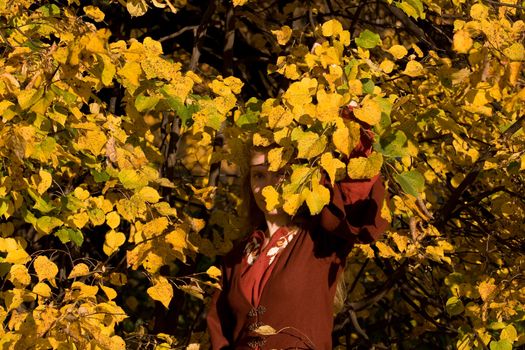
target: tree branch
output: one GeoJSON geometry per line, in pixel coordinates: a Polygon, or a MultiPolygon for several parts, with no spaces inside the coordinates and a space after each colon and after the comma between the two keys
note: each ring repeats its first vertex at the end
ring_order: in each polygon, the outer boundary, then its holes
{"type": "Polygon", "coordinates": [[[210,20],[217,7],[217,0],[210,0],[207,8],[198,27],[197,27],[194,39],[194,43],[192,53],[192,55],[189,67],[190,70],[195,71],[197,67],[200,57],[201,51],[200,51],[205,37],[210,20]]]}

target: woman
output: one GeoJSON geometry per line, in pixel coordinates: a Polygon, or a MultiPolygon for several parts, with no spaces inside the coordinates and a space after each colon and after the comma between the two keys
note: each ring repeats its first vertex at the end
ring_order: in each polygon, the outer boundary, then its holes
{"type": "MultiPolygon", "coordinates": [[[[354,181],[348,180],[332,185],[323,178],[322,183],[330,189],[331,201],[318,216],[293,220],[281,210],[267,211],[262,193],[263,187],[276,184],[283,179],[281,174],[268,171],[267,154],[264,150],[254,150],[251,157],[250,170],[250,189],[260,214],[264,217],[263,225],[244,240],[225,257],[222,278],[222,290],[214,293],[207,319],[213,349],[331,349],[331,335],[333,324],[333,302],[338,279],[345,265],[345,259],[354,244],[373,241],[385,230],[387,223],[380,215],[385,190],[378,176],[366,181],[354,181]]],[[[371,140],[367,133],[363,133],[361,143],[352,156],[364,156],[370,153],[371,140]]]]}

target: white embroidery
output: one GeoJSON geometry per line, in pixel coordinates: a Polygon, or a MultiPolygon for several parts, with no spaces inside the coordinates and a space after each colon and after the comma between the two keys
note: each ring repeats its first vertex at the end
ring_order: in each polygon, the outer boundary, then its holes
{"type": "Polygon", "coordinates": [[[254,237],[251,242],[247,243],[247,244],[244,250],[245,255],[247,258],[247,263],[252,266],[259,254],[259,249],[260,245],[255,237],[254,237]]]}
{"type": "MultiPolygon", "coordinates": [[[[275,246],[269,248],[266,254],[270,259],[268,265],[272,264],[278,254],[290,243],[298,231],[299,230],[292,230],[281,237],[275,242],[275,246]]],[[[257,259],[260,253],[260,244],[254,236],[251,241],[246,244],[244,251],[245,256],[249,265],[253,265],[257,259]]]]}
{"type": "Polygon", "coordinates": [[[272,264],[279,252],[283,250],[294,237],[297,231],[298,230],[291,230],[293,231],[289,232],[285,235],[277,240],[276,245],[276,246],[269,249],[266,256],[270,257],[269,264],[270,265],[272,264]]]}

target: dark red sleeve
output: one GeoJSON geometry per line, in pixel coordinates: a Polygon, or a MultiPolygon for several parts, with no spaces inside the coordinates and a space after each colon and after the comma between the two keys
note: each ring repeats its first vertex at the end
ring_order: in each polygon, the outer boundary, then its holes
{"type": "Polygon", "coordinates": [[[211,340],[211,347],[213,350],[228,349],[230,348],[230,342],[227,337],[232,333],[233,326],[231,323],[233,319],[226,298],[226,293],[224,289],[227,285],[225,282],[225,269],[222,268],[222,279],[221,284],[224,288],[221,290],[216,290],[212,297],[212,298],[208,312],[206,316],[207,325],[211,340]]]}
{"type": "Polygon", "coordinates": [[[381,217],[381,210],[385,194],[385,189],[383,184],[379,175],[369,180],[349,180],[336,183],[333,187],[326,179],[323,184],[329,188],[331,193],[331,202],[320,212],[320,223],[322,228],[325,232],[334,234],[353,243],[369,243],[379,238],[386,228],[388,223],[385,219],[381,217]]]}
{"type": "MultiPolygon", "coordinates": [[[[323,230],[338,236],[352,243],[369,243],[378,239],[388,226],[388,222],[380,216],[385,196],[385,189],[381,177],[378,175],[370,179],[358,180],[347,178],[332,185],[328,180],[327,176],[323,176],[321,183],[329,189],[331,194],[331,202],[320,212],[320,223],[323,230]]],[[[372,133],[362,129],[360,142],[349,157],[365,157],[371,153],[373,140],[372,133]]]]}

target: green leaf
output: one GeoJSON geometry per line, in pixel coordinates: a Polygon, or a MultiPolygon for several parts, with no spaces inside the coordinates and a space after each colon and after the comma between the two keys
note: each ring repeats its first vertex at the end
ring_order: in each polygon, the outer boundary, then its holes
{"type": "Polygon", "coordinates": [[[77,99],[77,95],[74,94],[68,91],[60,89],[56,85],[52,84],[51,86],[51,90],[59,96],[63,98],[67,105],[69,105],[75,103],[77,99]]]}
{"type": "Polygon", "coordinates": [[[462,302],[459,298],[454,296],[454,297],[449,298],[446,303],[446,310],[449,315],[454,316],[458,315],[464,312],[464,306],[462,302]]]}
{"type": "Polygon", "coordinates": [[[490,350],[512,350],[512,343],[509,341],[505,339],[497,341],[495,341],[493,340],[490,344],[490,350]]]}
{"type": "Polygon", "coordinates": [[[100,171],[100,172],[92,168],[90,172],[93,177],[94,181],[98,183],[102,183],[107,181],[110,179],[110,175],[105,171],[100,171]]]}
{"type": "Polygon", "coordinates": [[[83,235],[81,231],[77,229],[69,229],[69,235],[70,239],[73,243],[79,247],[81,247],[83,243],[84,239],[83,235]]]}
{"type": "Polygon", "coordinates": [[[45,17],[54,16],[59,16],[60,14],[60,9],[57,5],[53,4],[46,4],[48,5],[44,5],[39,8],[38,8],[37,12],[41,12],[45,17]]]}
{"type": "Polygon", "coordinates": [[[360,35],[355,40],[356,44],[360,47],[366,49],[371,49],[375,47],[376,46],[381,44],[381,39],[379,35],[367,29],[360,33],[360,35]]]}
{"type": "Polygon", "coordinates": [[[406,134],[400,130],[396,130],[393,134],[389,134],[384,136],[380,138],[379,143],[379,150],[384,156],[393,158],[406,156],[407,152],[405,147],[403,147],[407,140],[406,134]]]}
{"type": "Polygon", "coordinates": [[[127,189],[135,189],[143,187],[147,185],[148,181],[144,176],[140,174],[136,171],[132,169],[125,169],[118,173],[118,177],[123,186],[127,189]]]}
{"type": "Polygon", "coordinates": [[[423,191],[425,181],[423,176],[416,170],[412,170],[410,171],[395,175],[395,178],[399,185],[402,187],[403,191],[415,197],[417,197],[419,193],[423,191]]]}
{"type": "Polygon", "coordinates": [[[199,110],[197,105],[193,104],[185,105],[179,97],[170,95],[168,91],[164,88],[160,90],[165,98],[165,102],[168,106],[168,108],[174,111],[178,115],[181,120],[183,125],[187,125],[188,123],[192,121],[192,115],[199,110]]]}
{"type": "Polygon", "coordinates": [[[79,247],[81,247],[83,243],[84,239],[83,235],[81,231],[77,229],[67,228],[63,228],[59,230],[54,234],[54,235],[59,238],[61,242],[65,244],[65,243],[72,242],[79,247]]]}
{"type": "Polygon", "coordinates": [[[142,112],[153,109],[156,106],[160,99],[158,96],[145,96],[141,94],[140,94],[136,97],[135,102],[135,108],[140,112],[142,112]]]}
{"type": "Polygon", "coordinates": [[[374,90],[375,85],[373,81],[373,80],[366,78],[361,80],[363,92],[365,94],[372,94],[374,90]]]}
{"type": "Polygon", "coordinates": [[[262,102],[256,98],[252,97],[247,101],[246,105],[247,109],[245,113],[240,115],[238,119],[234,122],[240,127],[244,126],[242,125],[254,124],[258,122],[262,104],[262,102]]]}
{"type": "Polygon", "coordinates": [[[31,198],[35,201],[35,206],[34,204],[33,208],[38,210],[42,213],[45,214],[50,212],[56,208],[52,205],[48,203],[38,195],[35,191],[28,187],[27,191],[31,198]]]}
{"type": "Polygon", "coordinates": [[[425,18],[425,16],[423,4],[420,0],[404,0],[400,2],[397,2],[394,4],[409,16],[414,18],[415,19],[421,18],[425,18]]]}

